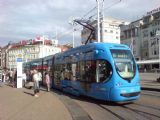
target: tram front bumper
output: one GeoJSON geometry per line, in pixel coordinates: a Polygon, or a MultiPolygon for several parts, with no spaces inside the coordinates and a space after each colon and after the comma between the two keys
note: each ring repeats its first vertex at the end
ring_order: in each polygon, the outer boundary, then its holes
{"type": "Polygon", "coordinates": [[[141,92],[140,87],[141,86],[134,86],[130,87],[117,87],[111,88],[110,95],[109,94],[110,101],[118,102],[125,101],[130,101],[134,100],[139,99],[140,95],[140,90],[141,92]]]}

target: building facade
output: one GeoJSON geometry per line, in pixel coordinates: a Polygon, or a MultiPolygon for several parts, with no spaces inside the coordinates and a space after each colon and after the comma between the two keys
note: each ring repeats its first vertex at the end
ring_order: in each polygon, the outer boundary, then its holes
{"type": "Polygon", "coordinates": [[[10,48],[11,48],[11,44],[9,43],[8,45],[4,46],[1,50],[1,63],[2,69],[7,69],[8,63],[8,59],[9,61],[8,57],[8,53],[10,48]]]}
{"type": "Polygon", "coordinates": [[[8,52],[8,63],[7,68],[11,69],[12,68],[16,68],[17,64],[16,63],[16,59],[20,57],[21,59],[22,57],[23,62],[33,61],[31,60],[35,59],[40,58],[51,55],[55,54],[59,52],[61,52],[61,48],[56,45],[58,44],[53,44],[52,40],[46,40],[42,41],[38,40],[39,41],[33,40],[28,40],[24,41],[20,41],[22,42],[12,44],[11,47],[8,52]]]}
{"type": "Polygon", "coordinates": [[[129,46],[131,49],[132,53],[133,53],[136,60],[141,60],[141,29],[142,19],[135,21],[128,24],[124,24],[120,25],[121,30],[121,34],[120,39],[121,37],[121,42],[119,43],[124,44],[125,44],[129,46]]]}
{"type": "Polygon", "coordinates": [[[150,59],[159,59],[159,36],[156,34],[159,30],[160,32],[160,9],[159,12],[158,12],[151,14],[147,14],[147,16],[143,17],[142,35],[142,43],[145,43],[141,45],[143,46],[142,47],[146,45],[144,44],[147,44],[149,49],[148,50],[148,54],[147,54],[148,56],[147,55],[146,57],[144,52],[143,59],[145,59],[147,57],[150,59]]]}
{"type": "Polygon", "coordinates": [[[143,66],[143,68],[148,69],[160,69],[159,61],[160,57],[160,35],[157,34],[160,33],[160,7],[149,12],[144,16],[142,18],[127,25],[122,25],[120,26],[121,30],[121,43],[126,44],[132,48],[133,46],[133,53],[137,61],[145,61],[140,63],[145,63],[143,66]],[[146,61],[150,61],[151,62],[146,62],[146,61]]]}
{"type": "MultiPolygon", "coordinates": [[[[124,21],[108,17],[105,17],[102,21],[101,19],[100,26],[100,42],[116,43],[120,43],[120,29],[119,25],[123,23],[124,23],[124,21]]],[[[94,21],[90,21],[89,25],[90,24],[94,29],[93,35],[90,41],[88,42],[98,42],[97,39],[97,20],[93,20],[94,21]]],[[[81,39],[82,37],[81,42],[83,44],[85,44],[87,39],[89,36],[91,32],[91,30],[87,29],[89,28],[84,27],[81,33],[81,39]]]]}

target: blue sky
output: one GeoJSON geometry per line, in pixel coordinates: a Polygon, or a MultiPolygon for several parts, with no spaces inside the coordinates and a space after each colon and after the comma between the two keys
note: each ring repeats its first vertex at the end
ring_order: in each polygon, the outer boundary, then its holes
{"type": "MultiPolygon", "coordinates": [[[[71,26],[69,23],[73,17],[80,18],[83,16],[90,10],[96,6],[96,0],[1,0],[0,3],[0,46],[4,46],[5,45],[10,41],[14,42],[18,41],[23,40],[34,38],[37,36],[43,35],[47,35],[51,38],[55,38],[56,32],[57,29],[58,39],[60,44],[64,44],[71,43],[72,41],[72,37],[71,26]]],[[[105,16],[109,16],[123,20],[130,21],[132,21],[140,18],[144,15],[146,15],[146,12],[150,11],[156,8],[160,7],[160,0],[122,0],[122,1],[106,10],[105,8],[105,16]]],[[[120,0],[104,0],[105,2],[104,6],[107,8],[118,1],[120,0]]],[[[80,30],[77,30],[76,33],[75,38],[76,44],[80,43],[80,30]]],[[[92,14],[94,14],[95,10],[92,14]]]]}

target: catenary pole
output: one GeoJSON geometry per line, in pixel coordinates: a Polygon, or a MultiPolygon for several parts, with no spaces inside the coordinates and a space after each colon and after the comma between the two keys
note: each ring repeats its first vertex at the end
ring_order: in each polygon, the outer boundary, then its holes
{"type": "Polygon", "coordinates": [[[99,25],[100,22],[99,17],[100,19],[99,14],[99,0],[95,0],[97,1],[97,39],[99,43],[100,41],[100,23],[99,25]]]}

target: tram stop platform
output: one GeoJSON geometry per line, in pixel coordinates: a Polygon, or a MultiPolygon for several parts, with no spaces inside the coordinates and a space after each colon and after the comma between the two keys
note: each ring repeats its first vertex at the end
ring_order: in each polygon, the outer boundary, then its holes
{"type": "MultiPolygon", "coordinates": [[[[78,109],[77,105],[73,104],[73,102],[66,99],[66,98],[62,100],[59,96],[63,96],[60,93],[58,96],[58,93],[53,91],[49,92],[46,92],[46,90],[42,88],[41,88],[39,96],[37,98],[33,96],[33,89],[19,88],[14,88],[5,84],[3,84],[0,88],[0,120],[71,120],[75,117],[79,120],[78,118],[83,118],[81,117],[78,116],[86,116],[84,118],[86,118],[87,114],[83,111],[78,109]],[[63,101],[67,101],[70,106],[70,110],[63,101]],[[77,112],[75,113],[75,111],[79,111],[77,112]]],[[[160,83],[155,80],[159,77],[159,74],[153,73],[140,73],[141,82],[142,90],[151,90],[160,91],[160,83]]]]}
{"type": "Polygon", "coordinates": [[[39,97],[34,97],[33,94],[33,89],[19,88],[15,88],[5,85],[4,85],[0,87],[0,120],[72,120],[72,117],[69,112],[65,106],[59,99],[54,92],[46,92],[46,90],[44,89],[40,91],[39,97]]]}
{"type": "Polygon", "coordinates": [[[158,91],[160,92],[160,82],[157,82],[157,78],[159,78],[160,76],[160,74],[158,73],[140,73],[140,77],[141,83],[140,81],[141,85],[141,89],[143,90],[158,91]]]}

